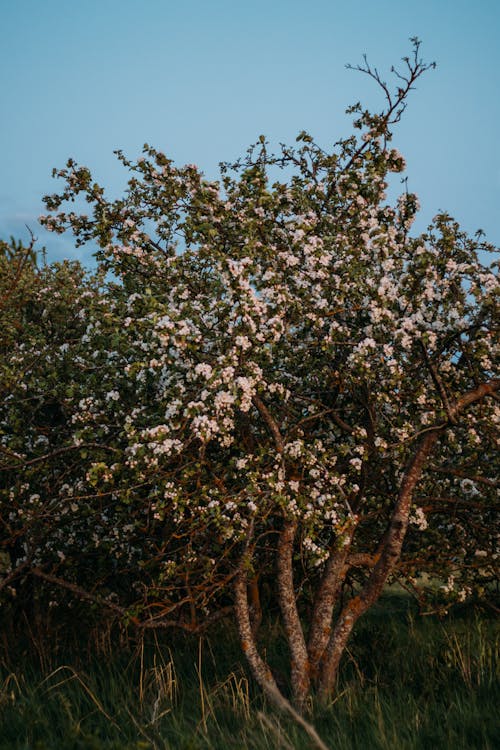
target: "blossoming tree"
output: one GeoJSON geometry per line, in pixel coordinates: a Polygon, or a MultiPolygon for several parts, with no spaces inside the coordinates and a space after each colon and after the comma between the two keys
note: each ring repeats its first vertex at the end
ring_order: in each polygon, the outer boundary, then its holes
{"type": "MultiPolygon", "coordinates": [[[[220,182],[206,181],[194,165],[179,168],[149,145],[136,163],[118,155],[132,174],[124,197],[110,201],[87,169],[71,161],[55,175],[66,182],[62,192],[45,198],[49,213],[41,222],[54,232],[73,231],[78,242],[97,241],[100,267],[111,273],[102,314],[90,312],[85,336],[74,343],[89,370],[90,385],[82,381],[66,406],[71,413],[70,445],[86,446],[85,468],[71,486],[59,483],[59,503],[71,495],[75,516],[105,501],[113,533],[100,521],[94,541],[141,559],[143,604],[133,615],[152,626],[186,606],[207,616],[224,605],[231,590],[241,645],[256,680],[273,701],[281,702],[280,691],[259,646],[259,583],[276,575],[276,596],[290,653],[292,699],[302,711],[314,689],[326,697],[334,691],[340,661],[355,623],[378,599],[387,581],[396,579],[413,588],[421,571],[442,578],[454,598],[465,598],[495,564],[493,460],[499,380],[494,377],[496,276],[484,260],[492,248],[479,237],[469,239],[449,216],[441,213],[421,237],[409,234],[419,204],[415,195],[405,191],[393,206],[387,201],[388,175],[404,171],[404,159],[389,143],[411,88],[425,69],[415,39],[413,54],[396,73],[394,92],[367,63],[362,69],[377,81],[385,96],[385,107],[376,115],[354,105],[354,133],[326,152],[304,131],[295,145],[272,154],[263,136],[237,165],[222,165],[220,182]],[[87,200],[92,215],[64,209],[66,202],[87,200]]],[[[75,551],[84,542],[74,536],[75,551]]],[[[43,576],[43,558],[36,568],[43,576]]]]}

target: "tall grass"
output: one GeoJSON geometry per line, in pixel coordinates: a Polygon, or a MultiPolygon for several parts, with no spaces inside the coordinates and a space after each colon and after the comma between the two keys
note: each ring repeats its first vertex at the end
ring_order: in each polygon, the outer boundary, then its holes
{"type": "MultiPolygon", "coordinates": [[[[111,637],[103,648],[90,657],[76,649],[33,653],[33,648],[2,653],[0,673],[0,748],[20,750],[112,750],[194,750],[198,748],[217,750],[309,748],[308,740],[299,728],[272,710],[253,685],[243,666],[234,634],[227,628],[203,640],[181,637],[137,643],[134,648],[115,648],[111,637]]],[[[499,704],[498,657],[500,634],[493,618],[469,612],[443,621],[417,616],[402,599],[386,598],[361,624],[345,658],[337,693],[328,706],[313,705],[313,721],[321,737],[334,750],[415,750],[435,748],[496,750],[500,745],[497,709],[499,704]]],[[[278,679],[285,682],[282,639],[270,622],[266,646],[278,679]]]]}

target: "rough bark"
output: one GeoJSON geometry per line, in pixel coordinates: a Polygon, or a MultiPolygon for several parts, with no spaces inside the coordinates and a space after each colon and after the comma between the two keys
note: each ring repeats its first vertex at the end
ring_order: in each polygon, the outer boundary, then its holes
{"type": "Polygon", "coordinates": [[[234,585],[235,601],[235,611],[241,647],[248,662],[252,675],[263,691],[275,704],[276,694],[279,690],[269,667],[259,654],[255,640],[251,622],[247,591],[248,581],[248,575],[244,563],[237,574],[234,585]]]}
{"type": "Polygon", "coordinates": [[[286,521],[280,536],[278,547],[278,580],[279,602],[291,657],[291,680],[294,702],[299,710],[303,711],[310,689],[310,677],[309,660],[303,631],[297,608],[293,577],[293,547],[297,524],[296,520],[286,521]]]}
{"type": "Polygon", "coordinates": [[[331,632],[333,612],[341,585],[347,571],[346,562],[352,537],[351,535],[342,549],[338,550],[333,549],[330,553],[315,600],[308,641],[308,649],[311,677],[314,682],[318,678],[320,661],[327,645],[331,632]]]}

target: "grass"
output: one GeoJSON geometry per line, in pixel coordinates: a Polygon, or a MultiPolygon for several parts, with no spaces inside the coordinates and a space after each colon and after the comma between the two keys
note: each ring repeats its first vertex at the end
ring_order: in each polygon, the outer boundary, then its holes
{"type": "MultiPolygon", "coordinates": [[[[43,649],[7,653],[5,646],[0,671],[0,750],[28,750],[227,750],[273,750],[310,747],[301,729],[272,710],[253,685],[243,665],[234,635],[228,626],[204,640],[179,637],[139,644],[135,649],[112,648],[109,642],[99,655],[85,656],[85,649],[53,652],[43,649]]],[[[313,723],[328,746],[337,750],[352,750],[496,749],[500,744],[497,708],[500,702],[498,675],[499,631],[492,617],[465,611],[444,621],[419,617],[402,597],[386,597],[361,623],[345,657],[337,694],[329,706],[313,706],[313,723]]],[[[278,673],[285,672],[285,653],[277,628],[267,627],[269,640],[265,645],[278,673]]]]}

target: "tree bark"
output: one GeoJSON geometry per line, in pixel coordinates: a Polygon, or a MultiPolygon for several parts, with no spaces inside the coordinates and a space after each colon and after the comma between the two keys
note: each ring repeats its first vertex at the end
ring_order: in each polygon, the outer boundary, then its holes
{"type": "Polygon", "coordinates": [[[297,520],[287,520],[281,533],[278,545],[278,580],[279,602],[291,656],[291,680],[294,703],[301,712],[304,708],[310,689],[310,677],[309,660],[303,631],[297,608],[293,577],[293,547],[297,526],[297,520]]]}
{"type": "Polygon", "coordinates": [[[341,550],[332,549],[326,565],[320,585],[314,601],[314,606],[308,640],[308,649],[311,677],[315,682],[319,675],[319,668],[320,662],[330,637],[331,631],[333,612],[338,596],[339,591],[347,570],[346,562],[352,538],[352,533],[341,550]]]}
{"type": "Polygon", "coordinates": [[[259,654],[255,640],[251,622],[247,591],[248,583],[248,576],[244,561],[235,579],[234,587],[235,599],[235,611],[241,646],[250,667],[253,677],[267,696],[275,703],[275,696],[279,690],[269,667],[259,654]]]}

